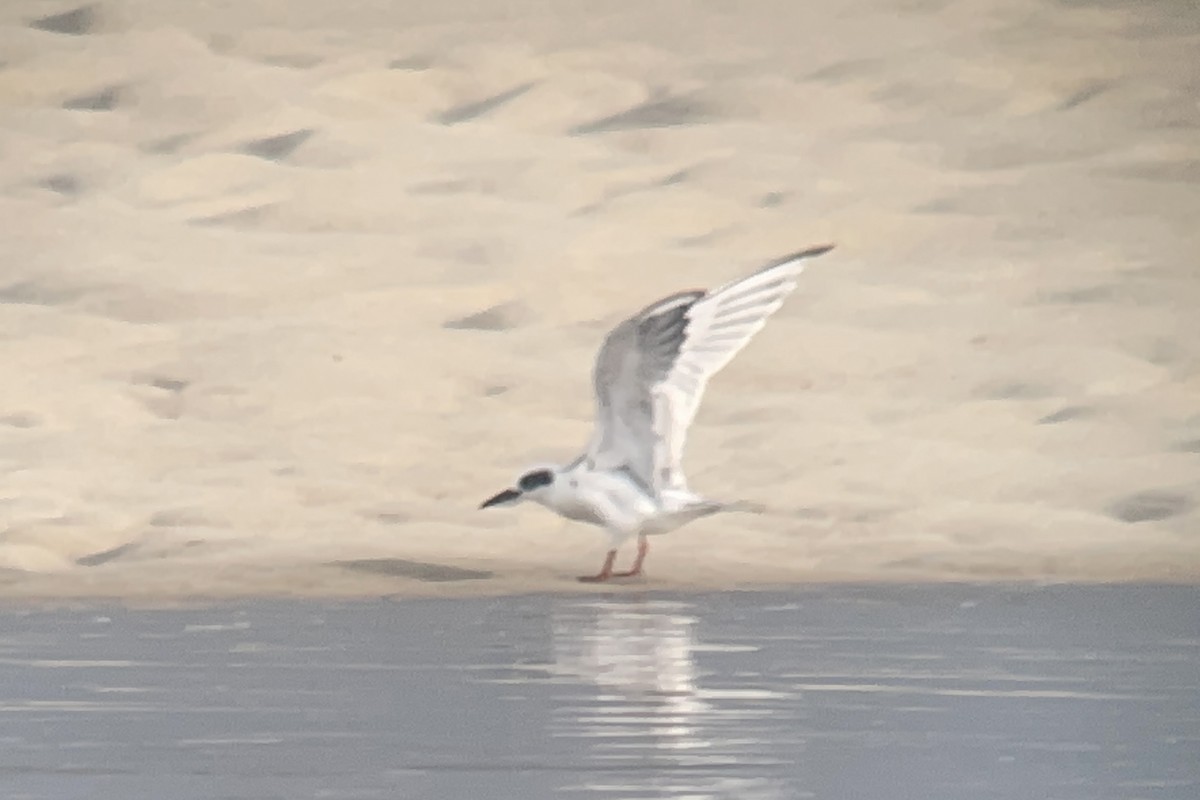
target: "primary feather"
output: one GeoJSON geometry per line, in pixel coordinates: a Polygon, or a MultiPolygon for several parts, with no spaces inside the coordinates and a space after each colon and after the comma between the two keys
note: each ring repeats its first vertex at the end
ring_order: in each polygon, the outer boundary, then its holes
{"type": "Polygon", "coordinates": [[[830,245],[802,251],[778,260],[751,275],[711,291],[685,291],[655,302],[611,330],[598,354],[593,374],[596,404],[595,429],[584,456],[593,469],[627,470],[657,496],[668,490],[688,491],[680,462],[687,435],[709,380],[742,350],[795,288],[804,260],[828,252],[830,245]]]}

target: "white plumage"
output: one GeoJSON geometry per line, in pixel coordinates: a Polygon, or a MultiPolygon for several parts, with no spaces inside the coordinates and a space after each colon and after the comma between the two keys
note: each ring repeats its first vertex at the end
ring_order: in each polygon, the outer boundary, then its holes
{"type": "Polygon", "coordinates": [[[522,474],[516,489],[508,489],[485,502],[481,508],[531,499],[568,518],[603,526],[610,534],[613,546],[600,573],[580,580],[604,580],[614,576],[639,575],[648,546],[645,535],[665,532],[722,509],[722,504],[701,498],[689,490],[681,462],[688,432],[710,379],[744,348],[795,287],[806,260],[830,251],[832,244],[802,251],[774,261],[751,275],[711,291],[686,291],[656,301],[610,331],[597,356],[593,375],[596,406],[595,428],[583,455],[564,468],[539,469],[522,474]],[[634,533],[639,536],[638,557],[629,573],[612,573],[612,565],[619,545],[634,533]]]}

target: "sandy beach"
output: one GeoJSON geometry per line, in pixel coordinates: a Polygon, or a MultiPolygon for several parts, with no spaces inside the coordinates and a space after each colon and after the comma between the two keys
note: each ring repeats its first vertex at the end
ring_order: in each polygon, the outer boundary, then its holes
{"type": "Polygon", "coordinates": [[[532,462],[572,459],[591,433],[591,361],[607,329],[654,299],[677,290],[719,285],[789,251],[834,241],[772,323],[709,387],[684,462],[697,492],[759,504],[764,512],[716,516],[654,541],[645,579],[631,588],[712,589],[837,581],[1194,581],[1200,579],[1200,10],[1187,0],[1129,3],[1074,0],[851,0],[834,4],[705,0],[362,3],[315,0],[107,0],[93,4],[13,0],[0,6],[0,597],[32,599],[120,597],[131,601],[230,595],[452,595],[583,591],[573,577],[598,568],[608,541],[599,532],[532,507],[498,514],[476,508],[532,462]]]}

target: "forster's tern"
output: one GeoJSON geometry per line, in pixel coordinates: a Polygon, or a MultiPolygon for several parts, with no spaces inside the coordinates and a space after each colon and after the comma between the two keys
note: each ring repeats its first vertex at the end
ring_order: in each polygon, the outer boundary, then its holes
{"type": "Polygon", "coordinates": [[[793,289],[807,259],[826,253],[834,246],[825,244],[778,259],[751,275],[711,291],[696,290],[677,293],[652,304],[611,330],[599,351],[593,373],[596,417],[593,433],[584,453],[567,466],[532,469],[521,475],[515,485],[482,502],[481,509],[532,500],[569,519],[604,527],[612,543],[599,574],[579,578],[588,582],[640,575],[648,549],[647,535],[669,532],[691,521],[728,508],[728,504],[705,499],[689,490],[680,464],[685,440],[709,379],[725,366],[750,340],[793,289]],[[612,572],[618,547],[634,534],[638,536],[637,556],[629,572],[612,572]]]}

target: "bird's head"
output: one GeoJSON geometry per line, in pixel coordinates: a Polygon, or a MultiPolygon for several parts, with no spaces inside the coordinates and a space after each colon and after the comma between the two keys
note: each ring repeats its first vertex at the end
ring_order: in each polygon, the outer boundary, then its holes
{"type": "Polygon", "coordinates": [[[504,505],[514,505],[526,499],[537,501],[541,500],[549,491],[555,480],[555,469],[548,467],[537,467],[524,472],[516,482],[516,487],[506,489],[483,502],[480,509],[504,505]]]}

